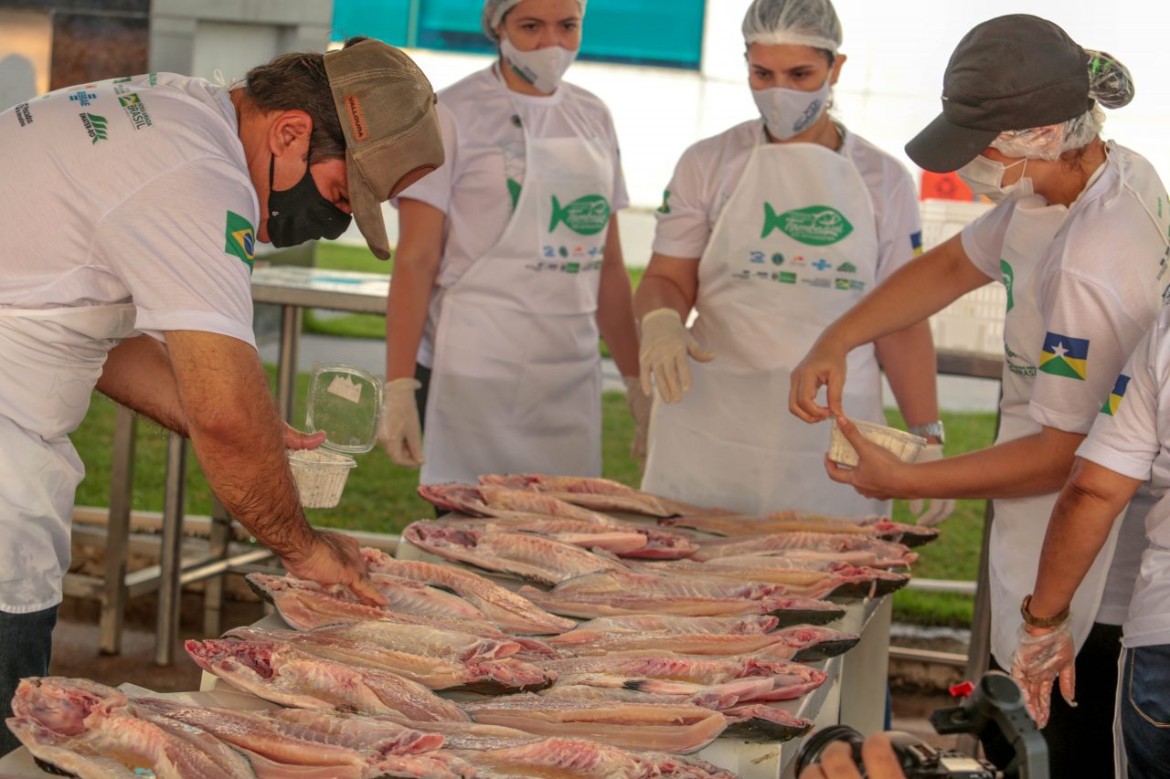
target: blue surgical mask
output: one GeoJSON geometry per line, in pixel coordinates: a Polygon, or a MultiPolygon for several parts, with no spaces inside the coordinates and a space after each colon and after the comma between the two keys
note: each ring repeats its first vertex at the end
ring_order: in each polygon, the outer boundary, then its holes
{"type": "Polygon", "coordinates": [[[819,89],[809,92],[779,87],[752,91],[753,98],[766,124],[769,134],[776,140],[786,140],[802,132],[812,125],[822,114],[827,107],[831,87],[828,77],[819,89]]]}
{"type": "Polygon", "coordinates": [[[1025,195],[1032,193],[1032,180],[1025,177],[1027,158],[1019,160],[1008,165],[991,159],[980,154],[956,171],[956,175],[977,195],[981,195],[997,203],[1003,200],[1012,192],[1018,189],[1025,195]],[[1026,167],[1017,181],[1005,187],[1002,183],[1006,170],[1022,164],[1026,167]]]}

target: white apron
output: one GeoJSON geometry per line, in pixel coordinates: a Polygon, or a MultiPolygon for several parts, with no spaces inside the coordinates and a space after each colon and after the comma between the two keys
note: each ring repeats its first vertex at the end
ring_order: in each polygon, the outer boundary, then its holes
{"type": "MultiPolygon", "coordinates": [[[[793,508],[847,516],[876,513],[882,505],[828,479],[823,462],[829,439],[829,425],[810,425],[787,413],[790,373],[824,329],[874,287],[879,247],[869,189],[849,159],[821,145],[801,144],[762,144],[754,148],[742,175],[721,213],[698,266],[697,317],[691,332],[716,357],[709,363],[690,362],[694,385],[679,404],[655,403],[651,418],[648,456],[642,487],[649,492],[691,503],[751,514],[793,508]]],[[[852,418],[883,422],[879,371],[872,344],[849,353],[843,407],[852,418]]]]}
{"type": "MultiPolygon", "coordinates": [[[[1018,202],[1004,239],[1001,267],[1008,290],[1008,306],[1004,329],[1005,354],[1000,427],[997,444],[1039,433],[1042,427],[1030,417],[1028,410],[1045,333],[1045,321],[1039,306],[1039,291],[1044,279],[1037,273],[1057,231],[1069,212],[1064,206],[1048,206],[1040,196],[1031,196],[1018,202]]],[[[1041,549],[1051,513],[1059,492],[1027,497],[995,500],[989,550],[992,654],[1001,667],[1009,668],[1022,622],[1019,610],[1024,597],[1034,590],[1041,549]]],[[[1077,591],[1072,603],[1072,632],[1078,651],[1090,631],[1100,601],[1120,522],[1115,523],[1107,541],[1077,591]]]]}
{"type": "Polygon", "coordinates": [[[0,395],[0,503],[0,532],[5,540],[0,546],[0,611],[27,613],[55,606],[62,598],[62,578],[70,563],[70,527],[76,488],[85,469],[67,436],[82,422],[109,350],[134,331],[135,307],[129,304],[41,310],[0,309],[0,360],[4,361],[5,378],[0,395]]]}
{"type": "Polygon", "coordinates": [[[474,482],[481,473],[536,472],[560,475],[600,476],[601,470],[600,439],[601,368],[596,318],[601,265],[609,221],[614,161],[605,146],[582,127],[573,138],[535,139],[526,135],[526,177],[511,219],[500,240],[443,293],[427,405],[421,483],[474,482]]]}

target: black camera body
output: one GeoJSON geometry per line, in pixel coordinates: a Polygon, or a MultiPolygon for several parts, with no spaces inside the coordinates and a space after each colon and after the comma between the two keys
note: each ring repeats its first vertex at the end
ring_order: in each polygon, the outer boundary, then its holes
{"type": "MultiPolygon", "coordinates": [[[[887,733],[905,776],[911,779],[1049,779],[1047,744],[1026,710],[1019,688],[1008,675],[992,670],[985,675],[961,706],[937,710],[931,716],[932,725],[940,735],[967,733],[976,735],[985,746],[991,741],[1008,742],[1014,754],[1007,766],[998,767],[993,763],[955,751],[938,749],[907,733],[893,730],[887,733]]],[[[809,737],[796,757],[796,774],[806,767],[817,763],[824,748],[833,741],[842,740],[851,745],[854,761],[865,778],[861,752],[864,736],[850,726],[837,725],[827,727],[809,737]]]]}
{"type": "MultiPolygon", "coordinates": [[[[999,779],[1002,775],[994,765],[984,760],[973,758],[959,752],[935,748],[913,735],[900,731],[886,731],[899,763],[907,779],[999,779]]],[[[854,761],[861,771],[862,778],[866,776],[862,761],[862,744],[865,736],[845,724],[825,727],[806,742],[797,758],[796,770],[798,775],[806,766],[819,762],[820,752],[831,742],[841,740],[851,745],[854,761]]]]}

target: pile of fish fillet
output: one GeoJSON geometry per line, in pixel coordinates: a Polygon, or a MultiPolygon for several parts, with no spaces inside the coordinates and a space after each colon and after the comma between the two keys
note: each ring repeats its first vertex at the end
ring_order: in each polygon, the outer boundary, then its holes
{"type": "Polygon", "coordinates": [[[275,606],[287,628],[239,627],[217,638],[185,643],[196,665],[256,699],[255,708],[200,707],[165,695],[130,694],[87,680],[49,677],[22,680],[7,724],[42,765],[86,779],[258,777],[262,779],[372,779],[376,777],[733,777],[693,755],[719,737],[779,742],[807,733],[813,723],[796,715],[802,698],[828,681],[821,662],[849,650],[860,638],[833,628],[849,601],[883,596],[906,584],[917,546],[938,532],[874,517],[847,520],[788,511],[754,517],[681,504],[601,479],[512,474],[483,476],[479,483],[420,486],[420,494],[445,513],[440,519],[415,521],[401,537],[427,560],[395,558],[375,549],[363,550],[373,581],[389,605],[365,603],[343,586],[326,586],[285,575],[249,573],[249,585],[275,606]]]}

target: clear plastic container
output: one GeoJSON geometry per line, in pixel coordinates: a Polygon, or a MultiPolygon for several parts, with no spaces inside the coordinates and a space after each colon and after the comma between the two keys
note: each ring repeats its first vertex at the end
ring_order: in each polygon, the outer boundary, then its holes
{"type": "Polygon", "coordinates": [[[376,442],[378,417],[382,403],[382,382],[367,372],[351,366],[334,364],[317,367],[311,378],[306,419],[306,432],[326,431],[326,440],[319,448],[312,450],[289,451],[289,462],[302,505],[307,508],[333,508],[339,503],[350,470],[357,466],[351,455],[370,451],[376,442]]]}
{"type": "MultiPolygon", "coordinates": [[[[913,462],[927,442],[925,438],[894,428],[859,420],[851,420],[867,439],[892,452],[904,462],[913,462]]],[[[840,465],[848,467],[857,466],[859,459],[856,451],[838,428],[834,419],[832,423],[828,456],[831,460],[840,465]]]]}

